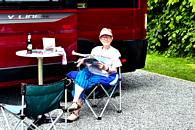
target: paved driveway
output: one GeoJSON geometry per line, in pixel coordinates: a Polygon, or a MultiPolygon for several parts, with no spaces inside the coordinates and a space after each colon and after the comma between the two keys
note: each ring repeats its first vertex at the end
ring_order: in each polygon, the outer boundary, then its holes
{"type": "MultiPolygon", "coordinates": [[[[73,130],[195,130],[195,83],[187,81],[169,77],[148,72],[142,70],[138,70],[135,72],[127,73],[123,74],[123,78],[122,87],[123,87],[122,94],[122,113],[117,113],[109,106],[107,112],[106,110],[104,114],[102,120],[96,120],[92,114],[86,106],[83,107],[81,111],[81,115],[79,120],[73,123],[67,125],[66,128],[64,124],[60,124],[58,128],[60,130],[66,130],[64,129],[73,130]]],[[[1,102],[19,103],[18,97],[19,91],[15,90],[8,93],[4,89],[4,93],[1,89],[0,96],[1,102]]],[[[2,113],[0,113],[0,130],[6,130],[4,123],[2,119],[2,113]]],[[[10,121],[14,124],[13,120],[13,116],[9,116],[10,121]]],[[[41,127],[47,127],[47,124],[45,124],[41,127]]]]}

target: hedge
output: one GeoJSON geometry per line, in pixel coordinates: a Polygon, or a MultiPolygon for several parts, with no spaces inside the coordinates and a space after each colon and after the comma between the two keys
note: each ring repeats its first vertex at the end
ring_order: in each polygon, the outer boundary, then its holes
{"type": "Polygon", "coordinates": [[[162,54],[168,57],[195,57],[195,8],[195,4],[193,4],[194,0],[148,0],[148,28],[147,37],[149,45],[148,48],[148,52],[151,53],[157,53],[162,54]]]}

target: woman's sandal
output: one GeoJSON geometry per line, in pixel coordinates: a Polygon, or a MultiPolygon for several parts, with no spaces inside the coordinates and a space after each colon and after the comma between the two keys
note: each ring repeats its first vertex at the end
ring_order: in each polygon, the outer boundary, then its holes
{"type": "Polygon", "coordinates": [[[73,102],[70,107],[68,107],[66,111],[68,112],[72,112],[76,110],[79,110],[81,107],[81,105],[76,102],[73,102]]]}
{"type": "Polygon", "coordinates": [[[72,112],[71,113],[68,117],[67,119],[67,123],[71,123],[79,119],[79,115],[77,115],[74,111],[72,112]]]}

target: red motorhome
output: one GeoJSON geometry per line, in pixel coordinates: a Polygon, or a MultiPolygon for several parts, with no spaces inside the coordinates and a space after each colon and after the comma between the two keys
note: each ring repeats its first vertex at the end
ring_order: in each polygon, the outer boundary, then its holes
{"type": "Polygon", "coordinates": [[[129,72],[144,67],[145,63],[147,44],[146,38],[147,4],[146,0],[121,0],[123,1],[115,0],[1,0],[0,3],[0,88],[17,85],[23,82],[37,82],[37,59],[20,57],[16,56],[16,51],[26,49],[27,34],[31,32],[33,48],[43,48],[42,39],[44,37],[51,37],[56,39],[56,46],[62,46],[67,53],[68,65],[64,66],[61,63],[61,58],[44,58],[44,81],[54,80],[64,76],[66,72],[70,70],[73,64],[72,64],[77,58],[70,53],[74,50],[81,53],[89,53],[94,46],[100,45],[98,37],[101,28],[105,27],[113,29],[114,39],[112,46],[118,48],[122,55],[121,60],[123,64],[122,69],[123,72],[129,72]]]}

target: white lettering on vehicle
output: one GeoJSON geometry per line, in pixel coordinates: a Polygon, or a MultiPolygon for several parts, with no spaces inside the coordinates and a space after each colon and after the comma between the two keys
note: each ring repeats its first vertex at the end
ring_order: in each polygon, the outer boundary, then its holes
{"type": "Polygon", "coordinates": [[[13,19],[14,15],[8,15],[9,20],[10,19],[13,19]]]}
{"type": "Polygon", "coordinates": [[[14,19],[39,19],[43,18],[41,14],[24,14],[22,15],[8,15],[8,19],[11,19],[9,20],[14,19]]]}

